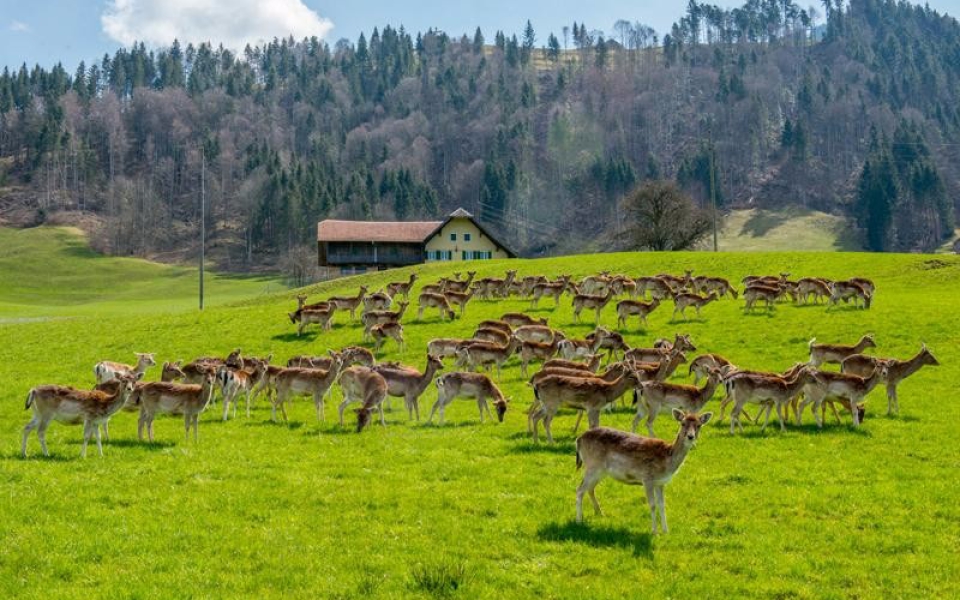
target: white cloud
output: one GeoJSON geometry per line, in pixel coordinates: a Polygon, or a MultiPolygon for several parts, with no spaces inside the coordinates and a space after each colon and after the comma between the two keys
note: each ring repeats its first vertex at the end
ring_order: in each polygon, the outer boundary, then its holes
{"type": "Polygon", "coordinates": [[[297,39],[314,36],[323,37],[333,28],[333,23],[310,9],[300,0],[108,0],[106,9],[101,16],[102,29],[111,38],[128,46],[135,41],[157,46],[171,44],[175,38],[183,42],[210,42],[214,45],[220,44],[239,51],[248,43],[253,44],[291,35],[297,39]]]}
{"type": "Polygon", "coordinates": [[[20,21],[14,20],[9,24],[9,30],[15,32],[23,33],[27,33],[31,31],[30,26],[20,21]]]}

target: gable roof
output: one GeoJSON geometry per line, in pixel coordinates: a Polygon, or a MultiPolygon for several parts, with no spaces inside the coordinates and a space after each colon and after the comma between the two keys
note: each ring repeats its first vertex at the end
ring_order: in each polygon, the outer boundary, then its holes
{"type": "Polygon", "coordinates": [[[480,230],[480,232],[492,241],[497,247],[501,249],[507,254],[509,258],[517,258],[516,253],[504,245],[494,236],[470,213],[461,207],[454,211],[431,232],[425,239],[425,241],[433,237],[437,234],[451,221],[456,218],[465,218],[480,230]]]}

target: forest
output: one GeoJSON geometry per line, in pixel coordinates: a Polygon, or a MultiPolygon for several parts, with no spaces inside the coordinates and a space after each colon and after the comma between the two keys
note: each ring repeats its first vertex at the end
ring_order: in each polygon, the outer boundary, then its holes
{"type": "Polygon", "coordinates": [[[879,251],[929,251],[953,235],[960,189],[960,23],[929,8],[891,0],[827,0],[806,10],[789,0],[751,0],[732,10],[690,0],[684,16],[666,33],[625,18],[605,32],[577,22],[559,32],[538,32],[529,20],[519,36],[479,31],[458,37],[436,30],[415,33],[387,25],[353,40],[281,39],[239,52],[208,44],[151,49],[140,43],[75,68],[7,65],[0,76],[0,224],[32,225],[47,222],[82,222],[97,249],[116,255],[186,258],[197,254],[202,196],[209,253],[223,269],[242,270],[276,265],[291,255],[313,252],[317,222],[325,218],[433,219],[462,205],[525,255],[532,256],[618,249],[626,227],[622,198],[646,179],[671,179],[705,206],[715,199],[721,208],[801,206],[848,216],[863,248],[879,251]]]}

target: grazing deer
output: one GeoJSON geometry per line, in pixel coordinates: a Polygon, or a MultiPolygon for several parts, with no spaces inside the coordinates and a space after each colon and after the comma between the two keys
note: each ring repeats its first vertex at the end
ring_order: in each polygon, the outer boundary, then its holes
{"type": "Polygon", "coordinates": [[[797,283],[797,296],[800,304],[807,304],[812,296],[816,304],[819,304],[821,300],[828,301],[832,293],[830,286],[822,280],[817,278],[802,278],[797,283]]]}
{"type": "Polygon", "coordinates": [[[545,343],[550,343],[558,339],[564,339],[563,334],[546,325],[523,325],[518,327],[514,331],[514,335],[522,341],[527,341],[545,343]]]}
{"type": "Polygon", "coordinates": [[[841,300],[847,303],[852,299],[855,307],[860,306],[864,309],[869,309],[872,301],[872,296],[859,284],[848,281],[838,281],[833,284],[832,291],[830,298],[830,306],[836,306],[841,300]]]}
{"type": "Polygon", "coordinates": [[[744,294],[745,301],[744,310],[750,313],[758,303],[762,302],[766,305],[766,309],[770,311],[774,310],[776,302],[781,297],[781,289],[777,287],[762,285],[750,285],[745,289],[744,294]]]}
{"type": "Polygon", "coordinates": [[[87,446],[91,437],[95,435],[99,453],[103,457],[100,426],[108,421],[112,415],[121,410],[134,391],[138,376],[121,374],[106,383],[98,385],[94,390],[80,390],[72,387],[53,385],[44,385],[33,388],[28,394],[24,408],[33,410],[33,417],[24,428],[21,449],[23,457],[27,456],[26,449],[29,433],[35,429],[44,455],[49,456],[45,438],[46,431],[52,420],[69,425],[84,424],[81,457],[85,458],[87,446]]]}
{"type": "Polygon", "coordinates": [[[887,415],[899,414],[899,404],[897,394],[897,386],[905,379],[918,371],[924,366],[940,366],[939,362],[927,348],[925,343],[916,355],[907,360],[887,359],[880,359],[861,354],[852,355],[843,360],[841,364],[841,372],[868,378],[880,364],[886,366],[887,373],[884,379],[886,384],[888,401],[887,415]]]}
{"type": "Polygon", "coordinates": [[[609,382],[596,378],[553,376],[548,377],[534,386],[535,397],[540,406],[531,416],[531,422],[534,443],[539,441],[538,432],[539,423],[542,419],[548,442],[554,443],[551,427],[552,422],[561,405],[586,411],[590,429],[599,426],[600,411],[607,405],[617,400],[630,388],[639,384],[640,378],[636,371],[628,370],[617,380],[609,382]]]}
{"type": "MultiPolygon", "coordinates": [[[[458,338],[436,338],[427,343],[427,353],[432,356],[442,359],[457,356],[457,350],[465,344],[475,340],[466,340],[458,338]]],[[[504,339],[509,342],[509,335],[504,339]]]]}
{"type": "Polygon", "coordinates": [[[533,361],[545,361],[556,355],[559,339],[555,339],[548,343],[533,341],[522,341],[519,349],[521,360],[521,376],[527,377],[527,372],[528,364],[533,361]]]}
{"type": "Polygon", "coordinates": [[[734,299],[738,299],[739,295],[737,290],[730,283],[727,279],[716,277],[706,277],[698,279],[693,288],[700,293],[716,292],[720,298],[729,295],[734,299]]]}
{"type": "Polygon", "coordinates": [[[595,494],[596,485],[606,476],[630,485],[643,484],[650,509],[653,535],[658,532],[658,513],[660,529],[665,533],[669,531],[665,510],[664,489],[682,465],[687,455],[698,439],[702,426],[710,421],[713,413],[691,414],[675,409],[672,416],[680,423],[680,428],[673,444],[654,438],[648,438],[607,428],[590,429],[578,438],[576,444],[577,468],[584,467],[584,477],[577,489],[577,522],[583,522],[583,495],[589,495],[597,515],[603,514],[595,494]]]}
{"type": "Polygon", "coordinates": [[[403,334],[403,328],[401,324],[396,322],[392,322],[375,325],[371,328],[370,332],[375,344],[374,349],[375,354],[379,352],[384,342],[388,339],[392,339],[397,342],[400,351],[404,352],[405,344],[403,334]]]}
{"type": "Polygon", "coordinates": [[[711,371],[703,388],[684,384],[674,384],[661,381],[653,381],[641,382],[637,390],[637,410],[631,429],[635,433],[641,421],[645,416],[648,431],[650,436],[654,436],[653,424],[658,414],[669,411],[680,409],[686,412],[700,412],[713,395],[720,382],[720,371],[711,371]]]}
{"type": "Polygon", "coordinates": [[[410,419],[416,416],[416,420],[420,421],[419,406],[419,399],[438,371],[443,368],[443,362],[438,358],[428,354],[426,367],[423,373],[412,367],[398,367],[383,365],[377,366],[372,369],[380,374],[387,383],[389,396],[403,398],[410,419]]]}
{"type": "Polygon", "coordinates": [[[473,298],[475,292],[472,289],[466,293],[461,292],[447,291],[443,294],[449,304],[458,307],[460,317],[463,317],[467,303],[473,298]]]}
{"type": "Polygon", "coordinates": [[[388,385],[384,377],[379,373],[367,367],[355,366],[345,370],[340,377],[340,383],[344,399],[339,406],[339,422],[342,428],[344,424],[343,414],[346,407],[351,403],[360,402],[362,407],[354,410],[357,416],[357,425],[356,432],[360,433],[369,422],[373,410],[378,410],[382,427],[386,427],[383,405],[388,393],[388,385]]]}
{"type": "Polygon", "coordinates": [[[513,329],[528,325],[539,325],[546,326],[549,321],[545,318],[536,318],[523,313],[506,313],[499,319],[513,329]]]}
{"type": "Polygon", "coordinates": [[[813,366],[818,366],[825,363],[840,363],[849,356],[862,353],[866,348],[876,348],[873,334],[868,334],[863,336],[855,345],[817,344],[815,338],[811,339],[808,345],[810,353],[810,359],[809,363],[813,366]]]}
{"type": "Polygon", "coordinates": [[[865,292],[868,295],[872,298],[876,289],[873,281],[869,279],[865,278],[855,277],[846,281],[849,283],[859,285],[865,292]]]}
{"type": "Polygon", "coordinates": [[[138,362],[133,366],[126,364],[109,361],[101,361],[94,366],[94,371],[95,379],[97,384],[102,384],[117,378],[122,375],[133,375],[142,378],[148,368],[156,365],[154,353],[135,353],[138,362]]]}
{"type": "Polygon", "coordinates": [[[367,286],[360,286],[357,296],[351,297],[330,297],[327,301],[338,310],[350,311],[351,320],[356,320],[356,309],[361,306],[364,298],[368,290],[367,286]]]}
{"type": "Polygon", "coordinates": [[[821,380],[817,371],[808,365],[803,365],[789,377],[783,377],[772,374],[745,372],[735,372],[726,379],[725,384],[729,399],[734,405],[731,415],[730,432],[735,435],[738,426],[742,433],[743,428],[740,418],[745,404],[753,403],[769,407],[762,430],[769,424],[771,404],[776,409],[781,431],[785,431],[783,408],[791,404],[804,390],[806,386],[819,384],[821,380]]]}
{"type": "Polygon", "coordinates": [[[321,326],[321,330],[328,331],[332,328],[332,318],[336,310],[335,304],[331,304],[328,308],[304,309],[300,312],[298,319],[299,323],[297,333],[298,338],[302,334],[306,327],[311,324],[317,324],[321,326]]]}
{"type": "Polygon", "coordinates": [[[608,354],[608,360],[617,357],[617,352],[624,353],[630,350],[630,347],[620,333],[611,331],[601,327],[597,327],[595,331],[590,333],[586,337],[586,341],[593,341],[594,345],[593,349],[595,353],[600,350],[607,350],[608,354]]]}
{"type": "Polygon", "coordinates": [[[370,337],[370,329],[375,325],[393,322],[400,322],[408,306],[406,300],[399,302],[399,310],[395,311],[380,310],[364,312],[360,317],[364,327],[363,338],[366,342],[370,337]]]}
{"type": "Polygon", "coordinates": [[[887,376],[888,369],[886,363],[879,363],[868,377],[862,377],[850,374],[821,371],[817,372],[818,377],[817,381],[809,384],[804,388],[804,399],[797,412],[798,425],[805,407],[809,404],[813,404],[813,409],[818,427],[823,428],[823,412],[822,404],[826,401],[845,401],[850,409],[854,427],[858,427],[860,423],[860,411],[855,409],[860,406],[864,398],[881,381],[887,376]]]}
{"type": "Polygon", "coordinates": [[[647,316],[660,306],[661,300],[655,297],[652,301],[647,302],[636,300],[623,300],[617,303],[616,308],[618,316],[617,328],[622,328],[628,326],[628,318],[631,316],[638,316],[640,321],[648,327],[647,316]]]}
{"type": "Polygon", "coordinates": [[[422,320],[423,315],[425,308],[438,308],[442,320],[448,317],[453,320],[456,316],[444,294],[438,293],[421,292],[418,300],[419,306],[417,319],[422,320]]]}
{"type": "Polygon", "coordinates": [[[580,323],[580,313],[585,309],[590,309],[595,311],[595,325],[600,324],[601,312],[614,296],[612,290],[608,290],[604,295],[593,295],[581,293],[576,294],[573,298],[573,311],[574,321],[580,323]]]}
{"type": "Polygon", "coordinates": [[[691,306],[695,308],[698,318],[702,307],[718,299],[719,297],[716,292],[711,292],[708,296],[702,297],[697,294],[689,293],[678,293],[674,295],[674,303],[675,307],[673,317],[679,313],[685,319],[685,310],[691,306]]]}
{"type": "Polygon", "coordinates": [[[427,423],[431,422],[435,412],[439,409],[439,424],[443,426],[445,419],[445,407],[457,398],[472,398],[476,400],[480,414],[480,422],[484,423],[484,412],[491,416],[487,400],[491,399],[496,409],[498,421],[502,423],[508,406],[508,400],[494,382],[485,374],[469,372],[452,372],[435,379],[439,397],[432,407],[427,423]]]}
{"type": "Polygon", "coordinates": [[[186,376],[181,367],[181,361],[179,360],[172,362],[164,362],[161,371],[161,382],[174,382],[185,378],[186,376]]]}
{"type": "Polygon", "coordinates": [[[497,379],[500,379],[502,366],[518,349],[520,342],[516,337],[511,336],[510,340],[507,345],[503,346],[489,342],[475,341],[469,341],[457,349],[457,366],[472,369],[482,365],[487,369],[492,364],[496,366],[497,379]]]}
{"type": "Polygon", "coordinates": [[[276,421],[276,412],[279,407],[284,423],[288,421],[285,404],[293,395],[312,395],[316,410],[318,421],[324,421],[324,398],[328,393],[340,374],[343,365],[342,358],[336,356],[329,370],[316,369],[287,368],[275,376],[276,395],[271,412],[271,420],[276,421]]]}
{"type": "Polygon", "coordinates": [[[386,289],[387,293],[392,297],[395,297],[399,295],[403,296],[405,300],[409,301],[409,293],[418,277],[416,273],[411,273],[408,281],[404,282],[392,282],[387,284],[386,289]]]}
{"type": "Polygon", "coordinates": [[[140,410],[138,421],[138,439],[143,442],[143,433],[146,428],[149,442],[154,442],[153,422],[157,414],[184,415],[185,439],[189,441],[189,434],[192,427],[194,431],[194,440],[198,443],[198,428],[199,414],[205,410],[213,395],[215,376],[213,372],[206,372],[200,385],[163,382],[144,383],[138,386],[132,398],[140,410]]]}
{"type": "MultiPolygon", "coordinates": [[[[467,280],[447,281],[443,292],[445,295],[449,293],[462,294],[466,292],[470,287],[476,274],[476,271],[467,271],[467,280]]],[[[472,296],[471,292],[470,296],[472,296]]]]}
{"type": "Polygon", "coordinates": [[[393,300],[390,295],[382,291],[378,291],[368,296],[363,299],[363,313],[374,311],[383,311],[387,310],[391,307],[393,300]]]}
{"type": "Polygon", "coordinates": [[[474,332],[473,337],[474,340],[487,341],[501,345],[505,345],[509,342],[511,335],[495,328],[480,328],[474,332]]]}

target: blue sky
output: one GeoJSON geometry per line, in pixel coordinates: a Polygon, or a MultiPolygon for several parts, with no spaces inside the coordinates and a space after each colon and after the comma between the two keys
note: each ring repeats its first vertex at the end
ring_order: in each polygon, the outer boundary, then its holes
{"type": "MultiPolygon", "coordinates": [[[[184,39],[225,41],[228,46],[242,46],[245,42],[293,33],[296,37],[317,34],[332,43],[343,36],[354,40],[359,33],[387,23],[414,31],[435,27],[456,35],[472,32],[479,24],[489,41],[497,29],[519,34],[527,18],[533,22],[541,45],[551,30],[560,36],[561,28],[575,21],[586,22],[589,28],[612,33],[614,21],[621,18],[647,23],[662,33],[682,14],[687,0],[467,0],[409,0],[405,2],[382,0],[354,0],[346,3],[327,0],[0,0],[0,66],[17,66],[24,62],[49,66],[60,60],[71,71],[80,60],[96,59],[135,38],[154,46],[169,43],[174,36],[184,39]]],[[[960,0],[928,0],[933,8],[956,15],[960,14],[960,0]]],[[[728,7],[743,3],[737,0],[714,0],[728,7]]],[[[819,0],[809,3],[820,8],[819,0]]]]}

